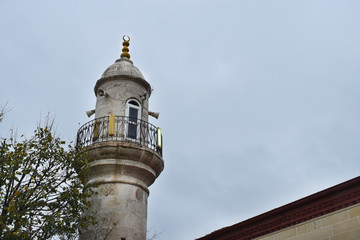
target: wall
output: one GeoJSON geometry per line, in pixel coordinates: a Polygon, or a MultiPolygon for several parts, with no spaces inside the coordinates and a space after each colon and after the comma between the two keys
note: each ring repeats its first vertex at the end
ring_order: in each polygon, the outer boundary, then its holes
{"type": "Polygon", "coordinates": [[[323,216],[298,225],[255,239],[257,240],[326,240],[360,240],[360,204],[358,204],[323,216]]]}

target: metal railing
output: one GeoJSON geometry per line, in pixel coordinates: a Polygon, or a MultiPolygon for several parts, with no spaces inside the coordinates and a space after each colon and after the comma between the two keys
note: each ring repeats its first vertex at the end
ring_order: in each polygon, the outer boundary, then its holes
{"type": "Polygon", "coordinates": [[[127,142],[136,143],[142,146],[149,148],[158,153],[162,156],[162,137],[161,130],[148,122],[138,119],[121,116],[110,115],[92,120],[81,126],[77,133],[77,138],[76,142],[77,146],[84,147],[89,146],[95,143],[104,142],[127,142]]]}

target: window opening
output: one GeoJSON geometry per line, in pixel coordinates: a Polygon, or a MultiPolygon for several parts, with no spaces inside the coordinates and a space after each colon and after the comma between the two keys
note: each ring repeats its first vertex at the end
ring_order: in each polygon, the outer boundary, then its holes
{"type": "Polygon", "coordinates": [[[131,99],[133,100],[128,100],[127,104],[126,105],[126,115],[128,118],[128,122],[126,128],[126,134],[127,138],[135,139],[139,139],[140,126],[141,112],[141,106],[138,101],[131,99]]]}

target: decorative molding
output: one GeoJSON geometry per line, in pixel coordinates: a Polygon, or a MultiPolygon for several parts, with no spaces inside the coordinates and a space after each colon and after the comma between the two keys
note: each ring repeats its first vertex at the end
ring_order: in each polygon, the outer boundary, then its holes
{"type": "Polygon", "coordinates": [[[252,218],[225,228],[218,230],[196,240],[248,240],[263,236],[304,222],[336,211],[356,204],[360,203],[360,177],[358,177],[322,191],[301,199],[278,208],[252,218]]]}

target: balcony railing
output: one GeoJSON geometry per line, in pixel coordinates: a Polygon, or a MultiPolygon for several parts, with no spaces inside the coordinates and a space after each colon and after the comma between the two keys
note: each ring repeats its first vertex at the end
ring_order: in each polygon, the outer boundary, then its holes
{"type": "Polygon", "coordinates": [[[162,139],[161,130],[148,122],[138,119],[121,116],[110,115],[92,120],[81,126],[77,133],[77,141],[76,139],[77,146],[84,147],[89,146],[95,143],[106,142],[129,142],[138,144],[145,147],[149,148],[158,153],[162,156],[162,139]]]}

